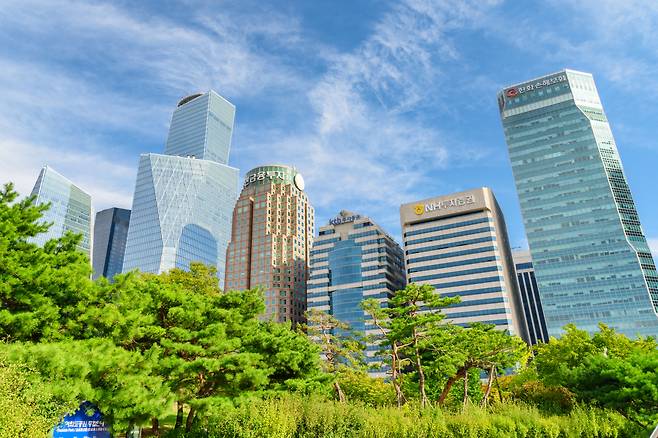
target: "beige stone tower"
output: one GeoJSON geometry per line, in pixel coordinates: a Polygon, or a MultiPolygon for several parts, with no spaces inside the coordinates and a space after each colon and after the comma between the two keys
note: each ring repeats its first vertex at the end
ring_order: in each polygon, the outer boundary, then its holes
{"type": "Polygon", "coordinates": [[[303,321],[306,308],[306,285],[308,277],[311,245],[314,232],[314,211],[304,190],[304,179],[293,167],[282,165],[268,165],[258,167],[247,173],[244,184],[233,213],[231,240],[227,249],[225,290],[239,290],[260,287],[265,291],[266,317],[278,321],[291,321],[295,324],[303,321]]]}

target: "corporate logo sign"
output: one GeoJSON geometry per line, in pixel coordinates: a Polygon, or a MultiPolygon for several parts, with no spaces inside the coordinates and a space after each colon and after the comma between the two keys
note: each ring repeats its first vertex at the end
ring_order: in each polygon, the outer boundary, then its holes
{"type": "Polygon", "coordinates": [[[281,170],[269,170],[267,171],[263,171],[255,172],[247,176],[245,179],[243,187],[246,187],[251,184],[255,182],[263,181],[268,180],[276,181],[277,180],[282,181],[286,181],[286,173],[281,170]]]}
{"type": "Polygon", "coordinates": [[[339,225],[347,223],[351,223],[360,218],[360,215],[353,215],[351,216],[344,217],[340,216],[332,219],[328,222],[332,225],[339,225]]]}
{"type": "Polygon", "coordinates": [[[415,204],[414,209],[415,214],[419,216],[421,215],[439,210],[445,210],[468,205],[475,203],[475,199],[474,195],[464,195],[466,196],[457,197],[450,199],[439,201],[431,201],[427,203],[423,204],[415,204]]]}
{"type": "Polygon", "coordinates": [[[539,90],[552,85],[565,82],[568,80],[565,74],[559,74],[559,75],[539,80],[534,82],[528,83],[518,87],[512,87],[505,90],[504,93],[507,98],[514,98],[528,92],[539,90]]]}

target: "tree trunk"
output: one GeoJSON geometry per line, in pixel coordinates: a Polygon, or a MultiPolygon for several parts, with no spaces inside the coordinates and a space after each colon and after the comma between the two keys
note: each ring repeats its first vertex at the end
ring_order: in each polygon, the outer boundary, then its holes
{"type": "Polygon", "coordinates": [[[160,436],[159,425],[159,421],[157,417],[153,417],[152,419],[152,423],[151,434],[156,437],[160,436]]]}
{"type": "Polygon", "coordinates": [[[334,381],[333,385],[338,397],[340,403],[344,403],[346,402],[346,398],[344,393],[338,382],[339,381],[334,381]]]}
{"type": "Polygon", "coordinates": [[[127,437],[132,437],[132,432],[134,428],[134,423],[131,421],[128,426],[125,435],[127,437]]]}
{"type": "Polygon", "coordinates": [[[421,400],[421,406],[425,408],[428,404],[428,399],[426,393],[425,382],[425,378],[424,371],[422,365],[420,352],[418,346],[418,336],[415,326],[413,330],[414,344],[414,348],[416,359],[416,366],[419,378],[419,389],[421,400]]]}
{"type": "Polygon", "coordinates": [[[495,367],[491,366],[489,370],[489,374],[488,379],[486,390],[484,396],[482,400],[481,406],[483,407],[487,405],[488,400],[493,382],[494,375],[495,371],[495,367]]]}
{"type": "Polygon", "coordinates": [[[439,400],[439,405],[443,405],[454,383],[462,377],[464,372],[464,369],[460,369],[455,375],[449,378],[444,387],[440,395],[439,400]]]}
{"type": "Polygon", "coordinates": [[[464,385],[463,406],[463,410],[465,410],[467,404],[468,398],[468,370],[465,370],[463,380],[464,378],[464,385]]]}
{"type": "Polygon", "coordinates": [[[394,341],[392,344],[392,381],[396,394],[397,407],[401,407],[406,401],[406,400],[402,391],[400,382],[398,379],[399,373],[398,369],[399,359],[397,350],[397,346],[394,341]]]}
{"type": "Polygon", "coordinates": [[[177,412],[175,424],[174,429],[178,431],[181,427],[183,423],[184,412],[183,409],[183,404],[181,401],[177,401],[177,412]]]}
{"type": "Polygon", "coordinates": [[[494,365],[494,372],[496,385],[499,396],[499,400],[502,404],[503,402],[502,391],[501,391],[498,377],[497,373],[497,369],[494,365]]]}
{"type": "Polygon", "coordinates": [[[186,422],[186,432],[188,432],[191,430],[196,413],[196,411],[194,407],[190,407],[190,410],[187,417],[186,422]]]}

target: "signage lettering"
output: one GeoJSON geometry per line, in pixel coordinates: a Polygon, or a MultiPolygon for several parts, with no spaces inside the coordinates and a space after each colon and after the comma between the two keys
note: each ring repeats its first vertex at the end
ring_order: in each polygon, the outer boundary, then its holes
{"type": "Polygon", "coordinates": [[[414,207],[414,210],[417,215],[420,215],[438,210],[442,210],[457,207],[473,204],[475,203],[474,195],[469,195],[465,196],[436,202],[432,202],[425,204],[419,204],[414,207]]]}
{"type": "Polygon", "coordinates": [[[509,98],[513,98],[521,94],[532,91],[539,90],[543,88],[557,83],[561,83],[567,81],[567,76],[563,74],[558,76],[557,76],[546,79],[541,80],[534,83],[527,84],[522,86],[510,88],[505,91],[505,95],[509,98]]]}
{"type": "Polygon", "coordinates": [[[361,217],[359,216],[361,215],[351,215],[353,216],[343,217],[337,217],[331,220],[328,222],[332,225],[338,225],[353,222],[361,217]]]}
{"type": "Polygon", "coordinates": [[[247,176],[245,179],[243,187],[246,187],[252,183],[259,181],[263,181],[267,179],[272,180],[278,180],[285,181],[285,171],[259,171],[247,176]]]}

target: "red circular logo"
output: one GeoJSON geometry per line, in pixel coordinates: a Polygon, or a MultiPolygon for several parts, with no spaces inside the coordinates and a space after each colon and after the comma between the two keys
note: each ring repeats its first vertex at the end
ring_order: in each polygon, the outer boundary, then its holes
{"type": "Polygon", "coordinates": [[[506,91],[506,96],[512,98],[512,97],[516,97],[519,93],[517,89],[515,88],[511,88],[506,91]]]}

